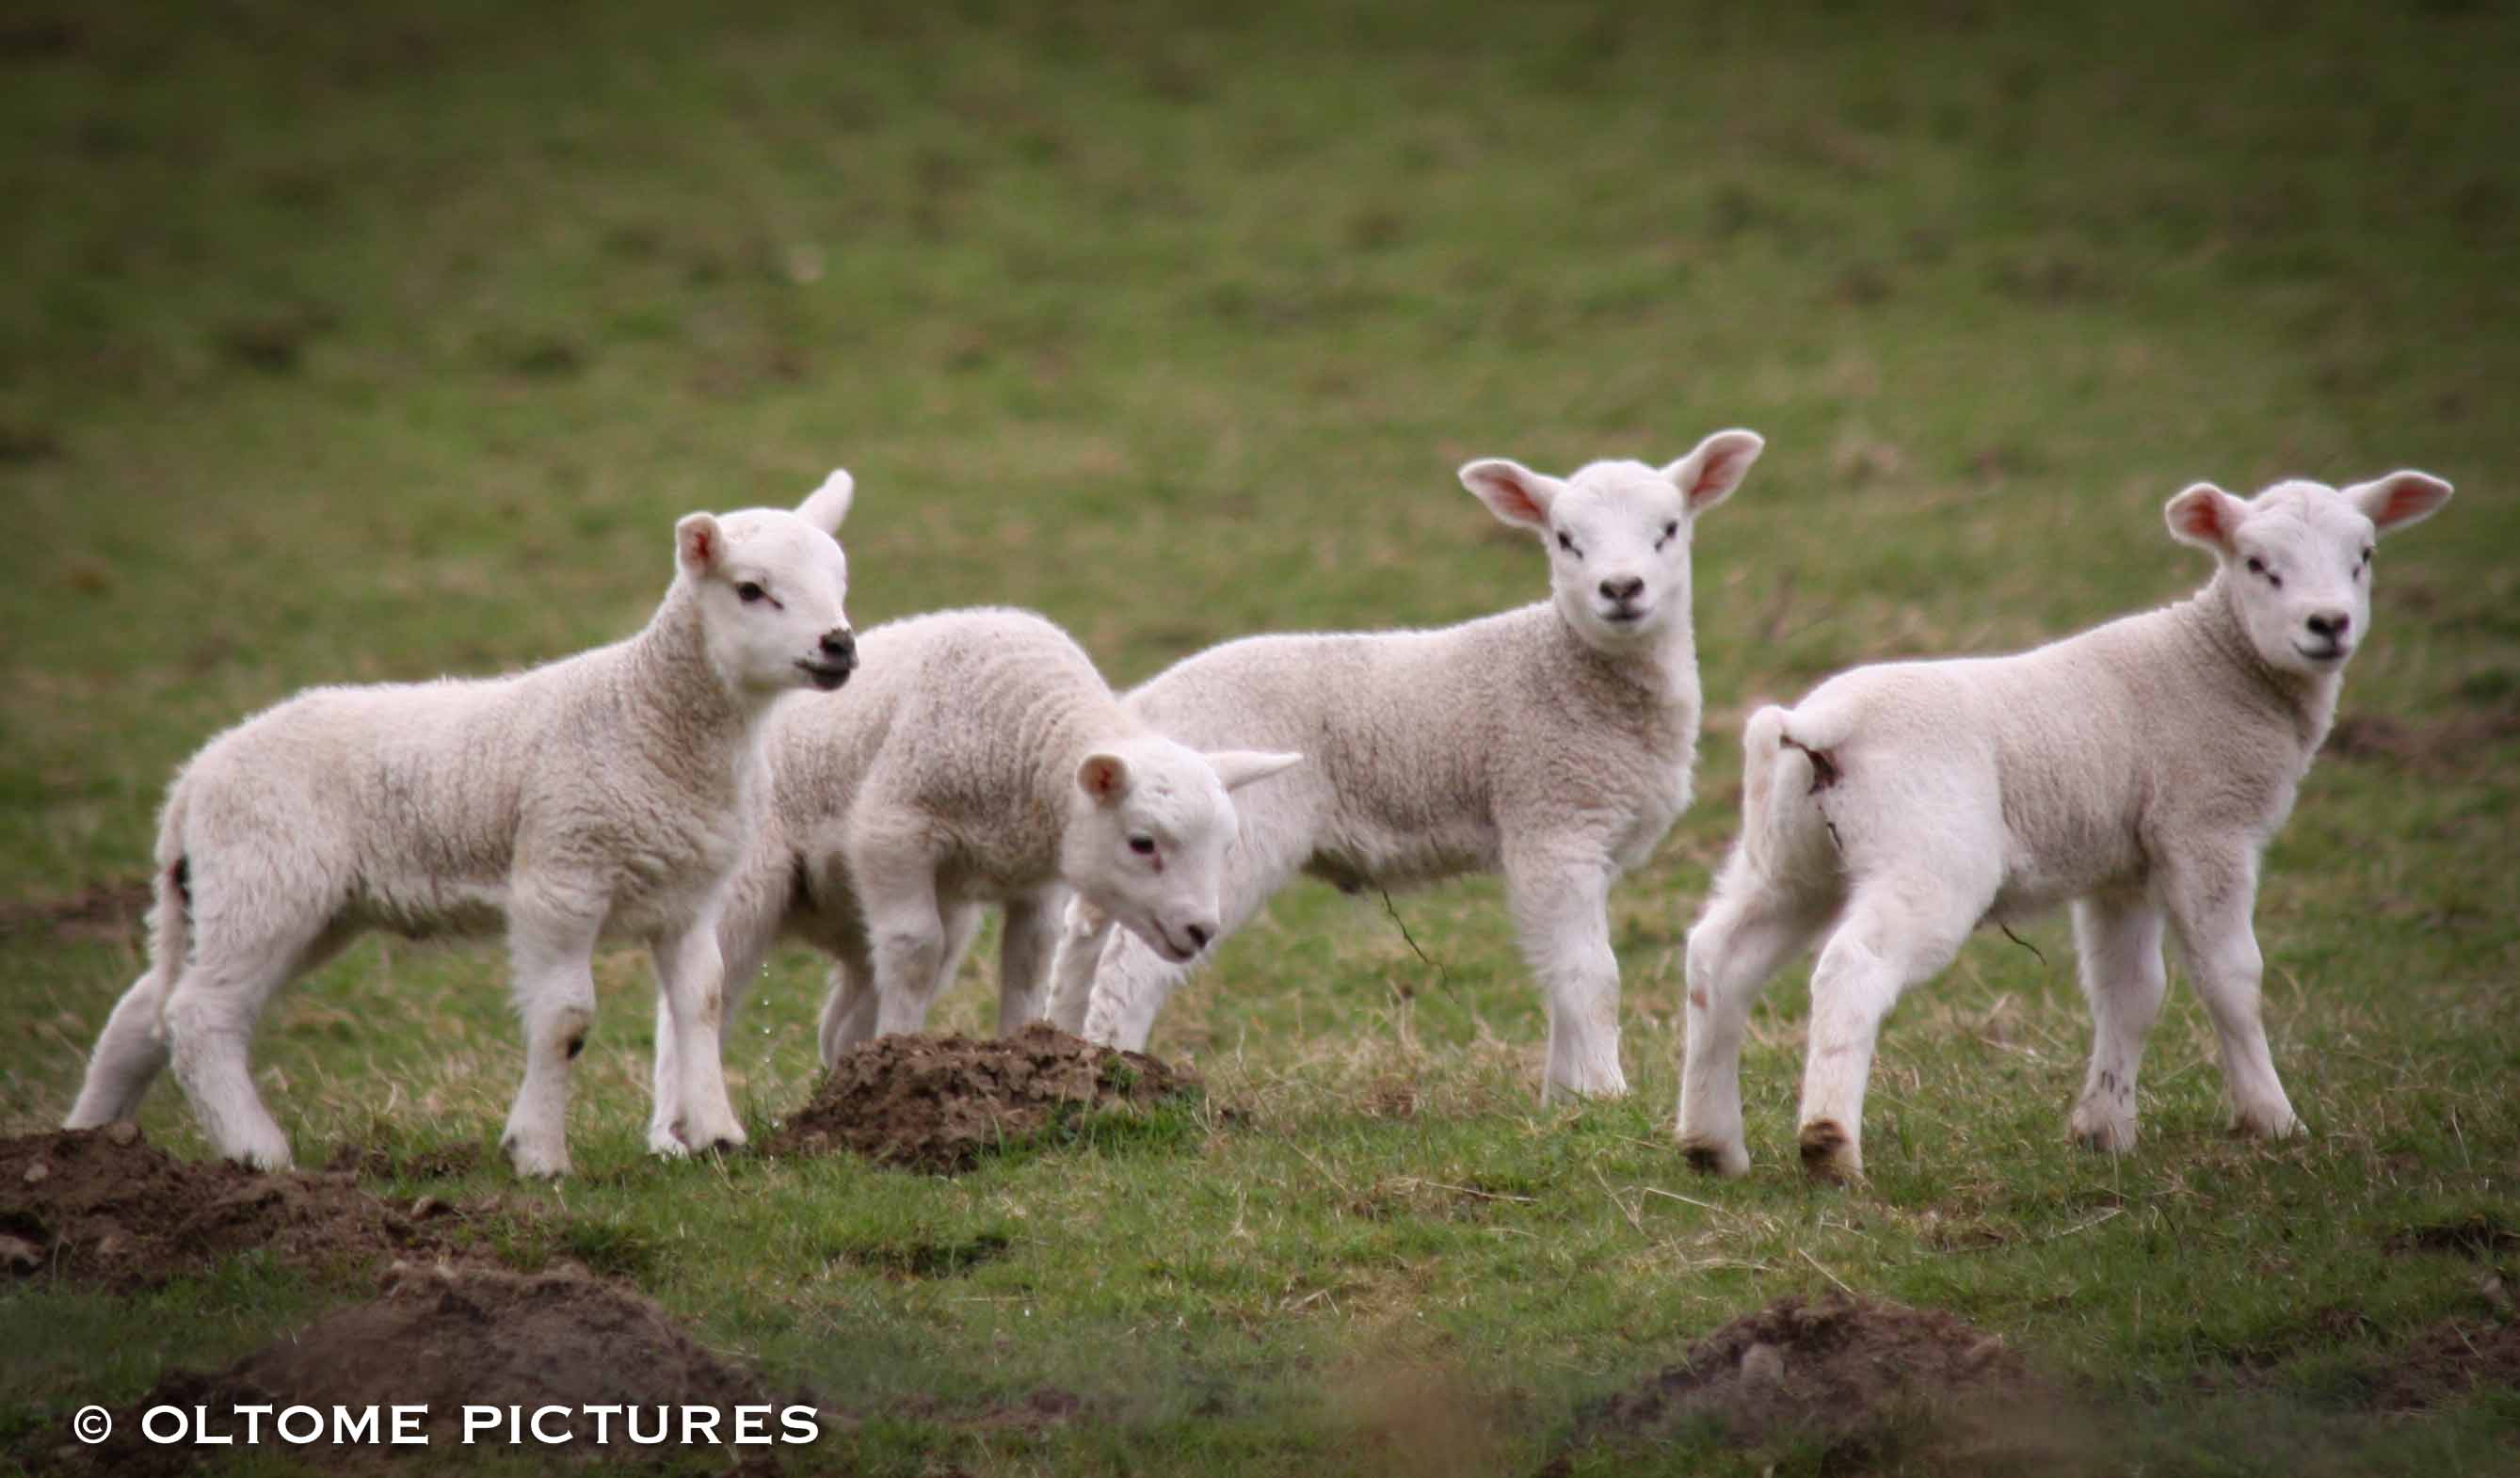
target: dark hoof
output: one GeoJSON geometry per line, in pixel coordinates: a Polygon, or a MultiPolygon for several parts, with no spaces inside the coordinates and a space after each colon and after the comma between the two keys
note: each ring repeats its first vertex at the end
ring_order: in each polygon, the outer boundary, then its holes
{"type": "Polygon", "coordinates": [[[1804,1126],[1799,1133],[1799,1148],[1805,1170],[1814,1177],[1834,1182],[1860,1177],[1861,1171],[1850,1138],[1842,1126],[1832,1120],[1821,1120],[1804,1126]]]}

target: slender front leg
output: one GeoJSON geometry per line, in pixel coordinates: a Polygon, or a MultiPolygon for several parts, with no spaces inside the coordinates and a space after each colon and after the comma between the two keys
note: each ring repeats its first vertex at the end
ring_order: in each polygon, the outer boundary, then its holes
{"type": "Polygon", "coordinates": [[[1549,1014],[1548,1063],[1544,1097],[1617,1096],[1627,1091],[1619,1057],[1619,973],[1608,931],[1605,898],[1613,871],[1607,855],[1534,852],[1506,858],[1506,885],[1522,951],[1544,991],[1549,1014]]]}
{"type": "Polygon", "coordinates": [[[595,995],[590,965],[604,917],[599,908],[547,899],[520,903],[511,918],[512,986],[524,1027],[527,1065],[501,1141],[519,1176],[558,1178],[570,1170],[564,1132],[570,1070],[594,1020],[595,995]]]}
{"type": "Polygon", "coordinates": [[[2102,895],[2077,901],[2072,914],[2083,983],[2093,1020],[2092,1050],[2086,1082],[2067,1123],[2071,1139],[2092,1149],[2120,1153],[2131,1150],[2138,1141],[2137,1078],[2146,1037],[2158,1014],[2167,985],[2162,954],[2164,915],[2151,900],[2138,895],[2102,895]]]}
{"type": "Polygon", "coordinates": [[[1055,888],[1042,894],[1008,900],[1004,914],[1000,962],[1000,1003],[998,1028],[1000,1036],[1012,1034],[1045,1013],[1050,994],[1048,973],[1059,936],[1066,891],[1055,888]]]}
{"type": "Polygon", "coordinates": [[[1113,919],[1079,896],[1071,898],[1064,911],[1063,924],[1053,962],[1049,1019],[1061,1030],[1080,1035],[1085,1032],[1098,972],[1114,926],[1113,919]]]}
{"type": "MultiPolygon", "coordinates": [[[[754,863],[750,873],[736,877],[717,895],[715,932],[722,969],[722,1012],[718,1030],[721,1041],[733,1036],[736,1016],[748,992],[754,988],[765,959],[780,933],[786,914],[785,869],[754,863]]],[[[651,1117],[647,1141],[652,1153],[676,1157],[691,1149],[676,1128],[683,1118],[683,1064],[664,985],[670,968],[668,941],[651,943],[657,973],[651,1117]]]]}
{"type": "MultiPolygon", "coordinates": [[[[747,1137],[733,1109],[723,1076],[722,1031],[726,1015],[725,977],[715,916],[706,916],[679,934],[662,937],[652,946],[667,1031],[659,1037],[659,1088],[671,1090],[676,1113],[662,1126],[671,1133],[660,1137],[652,1118],[650,1149],[661,1154],[744,1145],[747,1137]],[[676,1075],[669,1086],[662,1079],[669,1059],[676,1075]]],[[[657,1104],[660,1116],[666,1100],[661,1092],[657,1104]]]]}
{"type": "Polygon", "coordinates": [[[2301,1130],[2274,1069],[2261,1017],[2262,956],[2251,923],[2256,884],[2256,857],[2246,850],[2202,852],[2168,859],[2162,873],[2161,901],[2180,939],[2192,983],[2217,1028],[2226,1087],[2239,1131],[2265,1138],[2285,1138],[2301,1130]]]}

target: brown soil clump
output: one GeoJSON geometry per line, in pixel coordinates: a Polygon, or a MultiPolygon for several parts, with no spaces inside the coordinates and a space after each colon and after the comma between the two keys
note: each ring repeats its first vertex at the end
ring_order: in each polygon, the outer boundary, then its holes
{"type": "Polygon", "coordinates": [[[366,1179],[408,1179],[436,1180],[460,1178],[478,1169],[484,1159],[479,1144],[454,1143],[400,1152],[373,1143],[347,1142],[338,1145],[326,1162],[325,1171],[366,1179]]]}
{"type": "Polygon", "coordinates": [[[262,1174],[229,1162],[183,1162],[148,1144],[132,1125],[93,1131],[60,1131],[0,1141],[0,1276],[55,1276],[120,1288],[150,1287],[251,1248],[268,1248],[292,1262],[319,1269],[373,1268],[402,1255],[436,1255],[453,1249],[435,1222],[462,1214],[440,1202],[425,1201],[422,1215],[406,1215],[362,1190],[348,1175],[262,1174]]]}
{"type": "Polygon", "coordinates": [[[1731,1445],[1754,1449],[1796,1438],[1822,1442],[1839,1471],[1861,1468],[1921,1418],[1942,1418],[1942,1443],[1958,1438],[1971,1456],[2021,1455],[2055,1442],[2054,1422],[2043,1435],[2022,1419],[2025,1400],[2044,1411],[2057,1405],[2048,1389],[1999,1337],[1941,1311],[1917,1310],[1835,1294],[1815,1302],[1793,1296],[1727,1324],[1689,1348],[1683,1360],[1627,1393],[1612,1396],[1578,1420],[1575,1444],[1659,1439],[1704,1422],[1731,1445]]]}
{"type": "Polygon", "coordinates": [[[752,1373],[717,1359],[639,1292],[569,1270],[527,1276],[499,1271],[396,1264],[384,1277],[382,1296],[331,1314],[215,1373],[171,1370],[113,1422],[114,1437],[93,1454],[99,1469],[115,1472],[181,1472],[198,1454],[193,1448],[150,1446],[141,1435],[140,1415],[152,1406],[204,1407],[230,1430],[225,1414],[246,1404],[353,1411],[425,1404],[428,1447],[313,1445],[287,1451],[323,1465],[353,1464],[399,1453],[439,1453],[462,1446],[466,1406],[497,1407],[503,1421],[474,1435],[494,1452],[612,1454],[684,1452],[683,1407],[717,1411],[716,1446],[736,1437],[738,1405],[767,1412],[748,1417],[756,1434],[779,1439],[781,1408],[752,1373]],[[529,1431],[513,1447],[503,1413],[519,1407],[527,1419],[541,1406],[562,1406],[570,1442],[546,1446],[529,1431]],[[633,1409],[610,1416],[599,1445],[594,1406],[633,1409]]]}
{"type": "Polygon", "coordinates": [[[90,886],[57,898],[0,901],[0,936],[47,928],[59,939],[107,942],[136,937],[142,932],[146,916],[154,900],[152,879],[145,876],[90,886]]]}
{"type": "Polygon", "coordinates": [[[773,1136],[767,1146],[772,1153],[820,1153],[843,1147],[889,1165],[950,1173],[968,1168],[985,1153],[1039,1135],[1068,1114],[1124,1106],[1148,1106],[1188,1091],[1194,1081],[1151,1057],[1093,1045],[1045,1023],[1034,1023],[1009,1038],[884,1036],[851,1050],[826,1076],[809,1103],[773,1136]]]}
{"type": "Polygon", "coordinates": [[[2395,1412],[2413,1411],[2454,1401],[2479,1388],[2492,1385],[2520,1390],[2520,1324],[2446,1321],[2415,1335],[2377,1375],[2371,1401],[2381,1410],[2395,1412]]]}
{"type": "Polygon", "coordinates": [[[2357,713],[2336,720],[2323,746],[2324,753],[2349,760],[2381,762],[2425,774],[2451,777],[2480,770],[2496,762],[2495,749],[2520,734],[2520,710],[2466,711],[2431,724],[2418,724],[2381,713],[2357,713]]]}

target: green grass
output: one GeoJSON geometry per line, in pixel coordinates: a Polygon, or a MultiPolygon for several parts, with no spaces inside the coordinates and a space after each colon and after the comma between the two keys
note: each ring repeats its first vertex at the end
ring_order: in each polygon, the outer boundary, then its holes
{"type": "MultiPolygon", "coordinates": [[[[1614,899],[1632,1098],[1572,1111],[1535,1104],[1542,1016],[1489,880],[1395,900],[1426,965],[1379,906],[1297,886],[1173,1005],[1153,1046],[1203,1070],[1207,1106],[939,1180],[834,1162],[653,1165],[641,1152],[649,987],[644,961],[609,955],[571,1126],[579,1178],[519,1190],[495,1166],[396,1190],[508,1194],[550,1212],[513,1249],[629,1276],[716,1344],[868,1419],[816,1453],[868,1473],[1532,1472],[1590,1400],[1634,1383],[1733,1314],[1832,1283],[1958,1312],[2082,1381],[2147,1473],[2507,1471],[2520,1405],[2505,1388],[2414,1421],[2371,1417],[2353,1393],[2417,1328],[2487,1312],[2473,1259],[2386,1249],[2404,1228],[2516,1213],[2520,508],[2495,474],[2518,464],[2520,22],[2503,6],[2136,5],[2087,19],[1982,5],[1594,6],[899,7],[435,6],[387,15],[255,1],[12,11],[0,24],[0,516],[16,559],[0,589],[0,894],[34,906],[142,873],[163,780],[208,734],[302,685],[516,667],[627,632],[662,591],[679,513],[798,499],[835,463],[860,478],[849,546],[859,621],[977,601],[1036,606],[1072,628],[1120,683],[1248,630],[1442,623],[1538,597],[1542,562],[1454,484],[1465,458],[1671,457],[1724,424],[1771,437],[1745,490],[1699,529],[1696,608],[1710,711],[1697,806],[1614,899]],[[2273,1149],[2227,1139],[2208,1025],[2182,993],[2153,1038],[2138,1154],[2104,1161],[2061,1142],[2087,1035],[2059,922],[1982,940],[1892,1019],[1872,1084],[1864,1189],[1806,1186],[1789,1150],[1804,993],[1790,970],[1761,1006],[1744,1067],[1753,1175],[1697,1182],[1670,1148],[1680,940],[1735,823],[1739,718],[1859,659],[2016,647],[2183,592],[2205,572],[2160,526],[2160,503],[2189,480],[2349,479],[2410,464],[2452,478],[2460,499],[2381,554],[2375,634],[2344,705],[2411,726],[2415,758],[2325,758],[2270,857],[2258,913],[2275,1054],[2312,1135],[2273,1149]],[[963,1420],[1047,1383],[1087,1396],[1091,1418],[1037,1434],[963,1420]]],[[[282,999],[257,1048],[262,1086],[308,1162],[341,1142],[489,1145],[519,1067],[498,951],[366,943],[282,999]]],[[[35,1287],[0,1294],[0,1435],[52,1440],[69,1409],[136,1395],[164,1364],[218,1364],[347,1293],[253,1263],[130,1299],[35,1287]]],[[[55,1123],[137,947],[28,922],[0,935],[0,1129],[55,1123]]],[[[730,1078],[758,1129],[804,1097],[820,968],[780,955],[730,1046],[730,1078]]],[[[1760,1470],[1691,1446],[1579,1458],[1576,1472],[1760,1470]]],[[[161,1143],[203,1149],[166,1088],[144,1118],[161,1143]]],[[[992,991],[954,992],[938,1023],[978,1028],[992,991]]]]}

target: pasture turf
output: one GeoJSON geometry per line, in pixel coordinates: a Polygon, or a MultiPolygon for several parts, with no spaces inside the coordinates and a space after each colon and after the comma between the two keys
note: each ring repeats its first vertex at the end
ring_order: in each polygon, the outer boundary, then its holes
{"type": "MultiPolygon", "coordinates": [[[[654,1164],[641,1152],[651,976],[634,953],[602,958],[603,1018],[578,1067],[571,1181],[518,1188],[490,1156],[438,1178],[396,1167],[495,1139],[521,1060],[499,950],[367,942],[281,999],[258,1041],[259,1081],[306,1163],[357,1144],[396,1195],[507,1196],[529,1211],[510,1251],[632,1278],[705,1340],[856,1415],[789,1468],[968,1474],[1954,1470],[1919,1449],[1736,1451],[1697,1428],[1644,1451],[1565,1447],[1584,1413],[1739,1313],[1836,1286],[1966,1318],[2075,1386],[2091,1470],[2216,1474],[2512,1471],[2520,1394],[2494,1384],[2409,1411],[2373,1396],[2442,1321],[2507,1321],[2520,1218],[2520,504],[2502,474],[2520,463],[2520,19],[2502,4],[2130,4],[2092,14],[1993,4],[1031,6],[61,4],[0,6],[0,1133],[54,1125],[141,942],[123,911],[170,769],[221,726],[304,685],[509,669],[627,633],[662,592],[679,513],[800,499],[836,463],[861,486],[846,534],[859,622],[972,602],[1044,609],[1126,684],[1203,645],[1254,630],[1440,624],[1539,597],[1543,560],[1456,485],[1464,459],[1671,458],[1727,424],[1767,433],[1768,456],[1697,534],[1696,613],[1709,708],[1697,805],[1613,901],[1631,1097],[1574,1108],[1536,1102],[1543,1017],[1488,879],[1384,900],[1292,887],[1167,1012],[1152,1050],[1198,1066],[1206,1099],[938,1179],[839,1160],[654,1164]],[[2189,480],[2355,479],[2404,465],[2450,477],[2458,499],[2378,556],[2376,633],[2267,874],[2258,912],[2275,1057],[2311,1133],[2277,1147],[2227,1138],[2209,1025],[2177,989],[2147,1057],[2139,1150],[2108,1160],[2062,1141],[2088,1037],[2062,920],[1983,938],[1891,1019],[1867,1108],[1868,1187],[1807,1185],[1790,1146],[1805,995],[1795,966],[1761,1005],[1743,1071],[1755,1170],[1738,1184],[1694,1179],[1671,1145],[1681,939],[1736,822],[1740,718],[1856,660],[2015,648],[2188,591],[2207,569],[2162,529],[2160,504],[2189,480]],[[1060,1420],[995,1419],[1046,1387],[1083,1401],[1060,1420]]],[[[354,1294],[251,1254],[141,1294],[24,1282],[0,1293],[0,1454],[46,1462],[75,1407],[132,1399],[170,1365],[215,1366],[354,1294]]],[[[728,1070],[758,1139],[808,1096],[820,966],[792,950],[750,984],[728,1070]]],[[[156,1142],[204,1153],[170,1084],[143,1119],[156,1142]]],[[[936,1024],[989,1024],[976,964],[936,1024]]]]}

